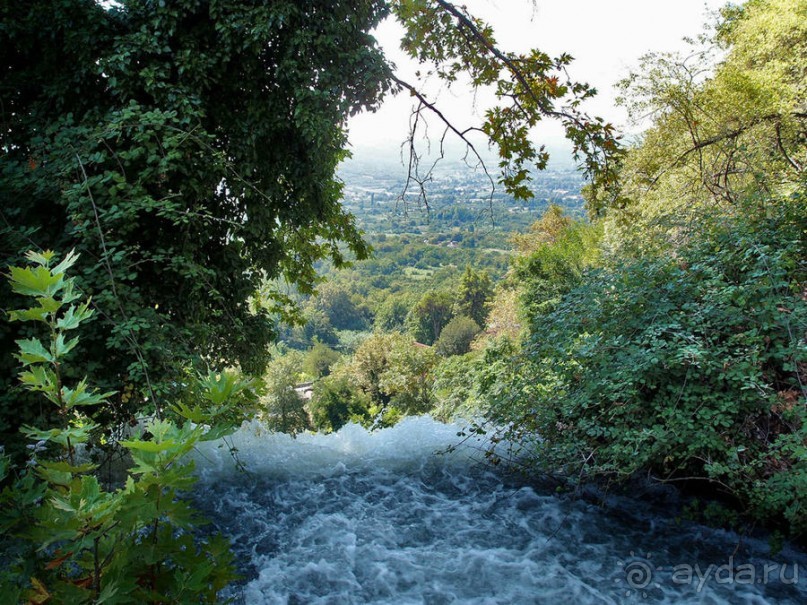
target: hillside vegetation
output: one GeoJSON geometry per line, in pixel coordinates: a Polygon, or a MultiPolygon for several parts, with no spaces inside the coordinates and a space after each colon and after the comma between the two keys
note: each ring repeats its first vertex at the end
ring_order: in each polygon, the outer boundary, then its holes
{"type": "MultiPolygon", "coordinates": [[[[610,488],[639,478],[676,485],[705,501],[702,518],[740,528],[764,526],[803,543],[807,532],[807,0],[752,0],[722,9],[718,23],[684,56],[650,53],[622,85],[626,107],[648,126],[642,136],[623,148],[613,126],[583,113],[580,106],[595,91],[567,76],[571,56],[503,52],[487,25],[446,0],[384,0],[245,3],[240,0],[100,3],[85,1],[0,5],[0,236],[6,273],[0,291],[7,321],[0,324],[0,593],[9,603],[213,603],[234,575],[227,541],[204,532],[185,498],[195,479],[187,454],[200,442],[216,439],[238,459],[226,438],[246,419],[258,418],[277,432],[336,431],[351,421],[379,429],[413,413],[470,420],[468,431],[490,434],[489,461],[556,478],[563,490],[591,481],[610,488]],[[497,100],[478,127],[498,153],[501,190],[489,203],[479,189],[456,181],[437,192],[438,206],[418,216],[397,209],[391,196],[340,182],[336,169],[346,157],[346,117],[376,107],[388,92],[407,91],[425,112],[435,109],[418,88],[397,78],[370,32],[385,17],[397,18],[405,28],[403,48],[444,84],[470,74],[474,90],[489,86],[497,100]],[[581,177],[557,173],[540,181],[550,157],[529,135],[544,118],[560,121],[582,166],[584,210],[576,188],[581,177]]],[[[402,184],[424,186],[434,176],[417,173],[402,184]]]]}

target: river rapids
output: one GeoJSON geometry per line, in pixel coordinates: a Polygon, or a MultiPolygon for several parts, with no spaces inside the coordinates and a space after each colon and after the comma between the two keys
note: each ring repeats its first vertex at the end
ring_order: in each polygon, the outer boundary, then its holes
{"type": "Polygon", "coordinates": [[[370,432],[351,424],[334,434],[291,437],[267,432],[258,424],[246,425],[224,443],[206,443],[197,456],[199,480],[194,497],[197,506],[232,543],[243,579],[224,596],[246,604],[408,604],[655,603],[807,604],[807,557],[787,549],[772,557],[765,542],[667,517],[649,505],[626,499],[600,506],[507,478],[482,462],[483,442],[468,440],[448,454],[446,450],[460,442],[459,427],[420,417],[406,419],[393,428],[370,432]]]}

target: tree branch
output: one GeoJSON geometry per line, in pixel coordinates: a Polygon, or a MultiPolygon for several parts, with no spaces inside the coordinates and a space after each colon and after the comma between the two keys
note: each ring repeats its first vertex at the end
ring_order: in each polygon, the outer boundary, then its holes
{"type": "Polygon", "coordinates": [[[491,186],[490,197],[491,201],[496,188],[496,184],[489,171],[484,159],[475,145],[468,137],[469,132],[483,132],[481,128],[471,127],[461,130],[450,121],[440,109],[412,85],[393,74],[392,79],[394,83],[407,91],[418,100],[419,106],[413,113],[415,120],[408,139],[409,152],[408,173],[405,187],[401,195],[402,200],[406,194],[410,183],[414,181],[418,184],[420,190],[419,197],[424,203],[428,211],[429,206],[425,190],[424,183],[430,179],[434,169],[439,161],[445,157],[444,148],[445,135],[449,131],[454,133],[466,146],[466,159],[469,152],[476,158],[491,186]],[[420,158],[415,149],[414,140],[421,112],[424,108],[436,115],[446,128],[440,140],[440,157],[433,164],[424,177],[420,177],[417,170],[420,158]]]}

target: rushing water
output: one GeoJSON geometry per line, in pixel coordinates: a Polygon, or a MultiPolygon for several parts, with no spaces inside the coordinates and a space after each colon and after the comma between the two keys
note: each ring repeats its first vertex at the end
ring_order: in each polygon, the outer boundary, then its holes
{"type": "Polygon", "coordinates": [[[264,432],[258,424],[243,428],[231,439],[247,472],[238,471],[226,447],[209,443],[198,459],[201,479],[196,500],[218,530],[231,537],[244,580],[229,596],[247,604],[458,603],[488,604],[565,603],[807,603],[807,558],[787,550],[770,559],[765,544],[697,525],[669,520],[644,506],[627,500],[605,508],[506,480],[479,462],[478,447],[461,447],[450,454],[435,453],[457,443],[458,428],[423,417],[406,419],[394,428],[370,433],[353,424],[332,435],[306,435],[296,438],[264,432]]]}

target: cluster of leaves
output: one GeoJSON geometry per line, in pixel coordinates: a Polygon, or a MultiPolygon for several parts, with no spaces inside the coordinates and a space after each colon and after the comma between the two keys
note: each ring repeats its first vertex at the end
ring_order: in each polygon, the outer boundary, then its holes
{"type": "Polygon", "coordinates": [[[112,392],[101,393],[89,387],[85,379],[69,387],[62,368],[80,338],[70,335],[94,314],[87,301],[80,304],[74,278],[65,275],[79,258],[71,252],[57,265],[51,252],[27,254],[31,267],[11,267],[10,280],[14,292],[34,299],[33,306],[9,313],[11,320],[45,325],[47,337],[18,340],[18,359],[24,368],[19,377],[25,389],[42,395],[55,409],[60,422],[54,427],[23,426],[23,432],[31,444],[26,465],[16,467],[9,456],[0,456],[0,501],[3,555],[0,576],[4,601],[11,603],[151,603],[216,602],[219,591],[234,578],[229,544],[221,537],[199,535],[199,518],[179,495],[193,486],[192,463],[184,459],[199,441],[218,438],[233,429],[217,422],[230,413],[231,401],[250,386],[234,374],[208,375],[199,381],[200,405],[177,404],[173,411],[180,422],[154,418],[145,423],[144,433],[119,442],[132,461],[124,484],[115,489],[99,482],[97,467],[88,457],[92,440],[99,437],[99,427],[85,411],[108,404],[112,392]]]}

